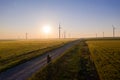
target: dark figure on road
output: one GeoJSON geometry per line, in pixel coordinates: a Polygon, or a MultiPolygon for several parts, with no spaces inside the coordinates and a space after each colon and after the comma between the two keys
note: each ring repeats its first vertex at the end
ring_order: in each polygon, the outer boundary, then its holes
{"type": "Polygon", "coordinates": [[[51,59],[50,55],[47,55],[47,63],[50,63],[51,59]]]}

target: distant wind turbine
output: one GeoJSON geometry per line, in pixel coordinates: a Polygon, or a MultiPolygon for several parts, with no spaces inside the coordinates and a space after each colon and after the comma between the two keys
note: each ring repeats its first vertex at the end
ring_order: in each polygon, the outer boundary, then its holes
{"type": "Polygon", "coordinates": [[[66,31],[64,31],[64,38],[66,38],[66,31]]]}
{"type": "Polygon", "coordinates": [[[116,27],[115,29],[114,25],[112,25],[113,29],[113,37],[115,37],[115,31],[116,27]]]}
{"type": "Polygon", "coordinates": [[[61,37],[61,25],[59,23],[59,40],[61,37]]]}
{"type": "Polygon", "coordinates": [[[25,35],[26,37],[26,41],[28,38],[28,33],[26,33],[25,35]]]}
{"type": "Polygon", "coordinates": [[[104,31],[103,33],[103,39],[104,37],[104,31]]]}

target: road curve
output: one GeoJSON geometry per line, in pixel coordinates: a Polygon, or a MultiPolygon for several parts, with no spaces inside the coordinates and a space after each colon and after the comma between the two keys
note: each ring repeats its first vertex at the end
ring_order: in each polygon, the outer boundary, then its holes
{"type": "Polygon", "coordinates": [[[32,77],[33,72],[34,73],[47,64],[47,59],[46,61],[48,53],[52,58],[53,59],[57,58],[58,57],[68,49],[75,45],[75,44],[79,43],[80,40],[75,40],[77,41],[74,41],[65,45],[64,46],[59,48],[46,53],[45,54],[41,56],[26,62],[17,66],[7,70],[7,71],[0,73],[0,80],[27,80],[31,75],[32,77]]]}

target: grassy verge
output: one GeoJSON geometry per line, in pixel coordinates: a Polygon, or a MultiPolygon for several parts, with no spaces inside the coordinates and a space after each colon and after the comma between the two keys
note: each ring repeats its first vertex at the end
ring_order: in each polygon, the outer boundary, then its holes
{"type": "Polygon", "coordinates": [[[97,74],[96,69],[93,62],[91,60],[89,54],[90,56],[87,46],[84,41],[81,41],[80,44],[78,44],[72,48],[68,51],[64,53],[61,57],[47,65],[46,67],[36,73],[30,78],[28,79],[31,80],[89,80],[87,79],[92,80],[99,80],[99,78],[97,74]]]}

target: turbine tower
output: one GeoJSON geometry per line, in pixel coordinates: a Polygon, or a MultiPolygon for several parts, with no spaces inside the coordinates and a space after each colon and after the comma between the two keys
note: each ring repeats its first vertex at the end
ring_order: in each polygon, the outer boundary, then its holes
{"type": "Polygon", "coordinates": [[[59,40],[61,37],[61,25],[59,23],[59,40]]]}
{"type": "Polygon", "coordinates": [[[112,25],[113,29],[113,37],[115,37],[115,29],[114,25],[112,25]]]}
{"type": "Polygon", "coordinates": [[[103,39],[104,37],[104,31],[103,33],[103,39]]]}
{"type": "Polygon", "coordinates": [[[64,40],[66,37],[66,31],[64,31],[64,40]]]}
{"type": "Polygon", "coordinates": [[[24,34],[26,35],[26,41],[28,38],[28,33],[24,34]]]}
{"type": "Polygon", "coordinates": [[[96,34],[96,39],[97,37],[97,32],[96,34]]]}

